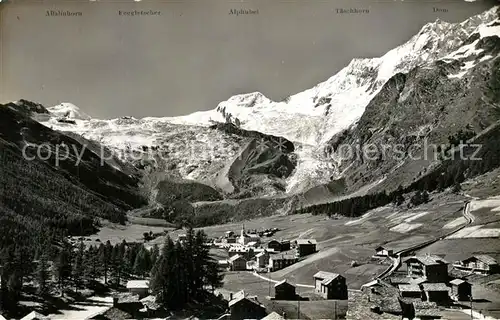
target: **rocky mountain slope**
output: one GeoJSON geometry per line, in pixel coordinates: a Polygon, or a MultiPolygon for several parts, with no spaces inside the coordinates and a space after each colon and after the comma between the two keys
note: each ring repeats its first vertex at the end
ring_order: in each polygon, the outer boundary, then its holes
{"type": "Polygon", "coordinates": [[[227,168],[227,163],[242,153],[250,140],[237,134],[228,134],[224,131],[209,129],[214,122],[231,123],[242,129],[284,138],[294,143],[295,147],[293,152],[296,164],[292,172],[285,177],[280,177],[279,186],[273,187],[276,176],[258,177],[264,184],[259,190],[250,192],[255,196],[262,196],[301,192],[340,177],[339,167],[324,159],[324,148],[346,130],[358,124],[370,102],[376,97],[390,78],[399,73],[405,74],[417,67],[438,61],[460,48],[479,26],[488,24],[498,17],[497,7],[459,23],[449,23],[438,20],[427,24],[407,42],[378,58],[362,59],[353,59],[351,63],[331,78],[306,91],[293,95],[281,102],[274,102],[257,92],[234,96],[218,105],[215,109],[181,117],[136,119],[128,117],[109,120],[90,119],[87,115],[71,104],[63,104],[49,109],[53,116],[39,119],[46,125],[58,130],[75,132],[86,138],[97,141],[122,155],[122,159],[130,158],[132,153],[142,153],[151,147],[168,153],[167,167],[171,173],[185,179],[198,181],[220,190],[230,190],[219,177],[227,168]]]}
{"type": "MultiPolygon", "coordinates": [[[[229,217],[237,210],[242,217],[251,210],[265,215],[280,212],[285,213],[294,206],[308,202],[322,202],[410,184],[434,167],[441,159],[411,159],[412,153],[421,154],[431,147],[422,143],[443,144],[439,148],[446,150],[459,140],[474,137],[498,120],[498,68],[500,10],[496,7],[461,23],[449,23],[438,20],[427,24],[410,40],[379,58],[355,59],[337,74],[315,87],[278,102],[271,101],[258,92],[234,96],[218,105],[214,110],[173,118],[149,118],[137,119],[128,117],[106,120],[93,119],[73,105],[66,103],[31,114],[33,118],[50,128],[93,143],[96,149],[101,146],[121,160],[120,170],[140,170],[143,176],[141,184],[152,204],[164,206],[162,214],[170,216],[194,215],[205,221],[215,221],[212,213],[219,210],[229,217]],[[366,146],[378,146],[373,159],[358,156],[345,158],[344,149],[357,150],[366,146]],[[380,153],[383,146],[390,148],[380,153]],[[171,184],[158,184],[163,180],[171,184]]],[[[435,149],[430,158],[441,150],[435,149]]]]}
{"type": "Polygon", "coordinates": [[[400,73],[392,77],[368,105],[365,112],[356,126],[331,140],[331,158],[345,179],[350,182],[350,189],[355,190],[382,177],[388,178],[377,187],[387,190],[394,190],[400,185],[407,185],[430,169],[446,157],[445,151],[461,140],[465,142],[488,129],[500,119],[500,18],[478,27],[462,46],[441,59],[415,67],[405,74],[400,73]],[[370,159],[366,151],[363,157],[347,158],[338,147],[339,143],[350,146],[353,151],[356,147],[364,149],[369,146],[377,150],[370,159]]]}
{"type": "Polygon", "coordinates": [[[119,223],[124,223],[126,219],[126,211],[146,205],[146,200],[138,194],[139,172],[116,159],[104,160],[89,147],[91,143],[82,144],[82,138],[74,139],[61,133],[50,129],[31,119],[33,113],[47,116],[48,112],[42,105],[21,101],[0,106],[0,247],[7,246],[12,239],[19,239],[19,234],[26,234],[25,241],[38,241],[30,237],[34,234],[40,234],[44,232],[64,232],[75,235],[92,233],[98,225],[98,217],[119,223]]]}

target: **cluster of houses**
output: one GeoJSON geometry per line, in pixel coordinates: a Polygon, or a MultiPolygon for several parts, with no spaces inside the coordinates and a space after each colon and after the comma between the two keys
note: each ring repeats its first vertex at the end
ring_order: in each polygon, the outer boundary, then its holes
{"type": "MultiPolygon", "coordinates": [[[[486,255],[478,255],[451,264],[438,256],[426,254],[409,257],[405,260],[406,274],[389,278],[388,282],[378,279],[369,284],[365,285],[364,289],[370,289],[369,296],[379,307],[386,308],[382,312],[402,313],[407,316],[413,316],[420,315],[429,318],[438,317],[437,312],[439,306],[448,306],[454,301],[472,301],[472,285],[464,278],[468,275],[473,274],[487,275],[499,272],[499,263],[493,258],[486,255]],[[449,273],[450,266],[459,271],[464,277],[457,276],[457,272],[453,271],[454,277],[449,273]],[[393,301],[392,308],[389,301],[393,301]]],[[[392,251],[379,247],[376,251],[376,257],[388,257],[393,255],[392,251]]]]}
{"type": "Polygon", "coordinates": [[[247,270],[266,271],[273,272],[285,268],[298,262],[300,258],[311,254],[317,251],[316,247],[317,243],[315,239],[300,239],[293,242],[293,248],[290,240],[278,240],[274,239],[268,242],[266,246],[262,245],[260,236],[256,233],[247,233],[243,225],[239,237],[235,237],[233,231],[227,231],[225,240],[217,244],[217,245],[228,250],[229,259],[218,261],[221,266],[232,271],[243,271],[247,270]]]}
{"type": "MultiPolygon", "coordinates": [[[[280,315],[275,312],[267,315],[266,307],[258,300],[256,296],[250,296],[243,290],[235,294],[230,295],[228,306],[228,312],[225,318],[232,320],[255,319],[269,320],[274,319],[286,319],[286,314],[280,315]]],[[[348,291],[345,277],[338,274],[323,271],[319,271],[313,276],[315,283],[315,294],[328,300],[346,300],[348,297],[348,291]]],[[[286,280],[283,280],[274,284],[274,297],[269,297],[274,300],[284,300],[295,301],[303,299],[296,293],[296,286],[286,280]]]]}

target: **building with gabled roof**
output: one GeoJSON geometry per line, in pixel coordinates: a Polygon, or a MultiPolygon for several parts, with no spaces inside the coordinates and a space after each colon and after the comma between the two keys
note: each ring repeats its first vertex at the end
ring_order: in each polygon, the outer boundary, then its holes
{"type": "Polygon", "coordinates": [[[255,256],[257,264],[259,268],[263,268],[267,266],[269,263],[270,255],[268,251],[266,250],[264,250],[260,252],[255,256]]]}
{"type": "Polygon", "coordinates": [[[338,274],[322,271],[318,271],[313,277],[315,281],[315,292],[320,295],[325,299],[334,299],[343,300],[347,299],[348,293],[346,282],[346,279],[342,276],[338,274]]]}
{"type": "Polygon", "coordinates": [[[256,297],[250,297],[246,295],[244,291],[241,291],[231,299],[228,304],[230,311],[231,316],[230,317],[231,320],[257,319],[261,319],[267,315],[266,308],[261,304],[259,302],[256,297]]]}
{"type": "Polygon", "coordinates": [[[275,291],[275,295],[274,299],[277,300],[294,300],[297,298],[296,291],[296,287],[290,283],[285,279],[275,284],[274,287],[275,291]]]}
{"type": "Polygon", "coordinates": [[[450,282],[451,289],[450,292],[450,296],[453,300],[460,301],[469,301],[472,296],[472,288],[471,284],[464,280],[459,279],[455,279],[451,281],[450,282]]]}
{"type": "Polygon", "coordinates": [[[387,257],[392,256],[393,252],[393,250],[391,250],[387,249],[382,246],[380,246],[375,249],[376,254],[374,254],[378,257],[387,257]]]}
{"type": "Polygon", "coordinates": [[[438,304],[444,305],[448,304],[450,299],[449,296],[449,290],[448,286],[444,283],[423,283],[419,285],[423,293],[422,297],[424,301],[432,302],[436,302],[438,304]]]}
{"type": "Polygon", "coordinates": [[[398,287],[401,297],[406,298],[421,298],[421,294],[422,295],[420,286],[416,284],[399,284],[398,287]]]}
{"type": "Polygon", "coordinates": [[[298,259],[295,255],[291,254],[278,254],[270,256],[269,261],[269,270],[274,271],[280,270],[294,264],[298,261],[298,259]]]}
{"type": "Polygon", "coordinates": [[[231,256],[228,260],[229,266],[232,272],[233,271],[243,271],[247,269],[247,261],[243,256],[236,254],[238,255],[231,256]]]}
{"type": "Polygon", "coordinates": [[[149,281],[147,280],[131,280],[127,282],[126,287],[129,292],[133,294],[137,294],[140,298],[142,298],[146,297],[149,293],[149,281]]]}
{"type": "Polygon", "coordinates": [[[491,274],[500,273],[500,269],[499,264],[494,258],[488,255],[475,255],[464,260],[455,262],[452,266],[459,270],[473,272],[479,274],[485,274],[483,275],[491,274]]]}
{"type": "Polygon", "coordinates": [[[267,245],[268,249],[272,249],[277,252],[286,251],[291,249],[290,241],[288,240],[280,240],[272,239],[267,245]]]}
{"type": "Polygon", "coordinates": [[[295,241],[296,246],[297,254],[299,257],[303,257],[314,253],[317,252],[317,241],[314,239],[299,239],[295,241]]]}
{"type": "Polygon", "coordinates": [[[427,255],[421,256],[415,256],[408,258],[405,262],[407,266],[407,272],[409,277],[416,278],[424,278],[428,282],[447,282],[448,278],[448,262],[441,258],[437,256],[427,255]]]}

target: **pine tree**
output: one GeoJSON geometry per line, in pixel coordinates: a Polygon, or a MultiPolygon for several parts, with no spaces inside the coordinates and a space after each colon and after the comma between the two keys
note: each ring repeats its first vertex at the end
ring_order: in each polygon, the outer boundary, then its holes
{"type": "Polygon", "coordinates": [[[141,246],[134,263],[134,273],[138,275],[143,276],[147,275],[151,270],[151,259],[149,251],[143,246],[141,246]]]}
{"type": "Polygon", "coordinates": [[[77,253],[76,254],[73,267],[73,279],[75,287],[75,290],[78,291],[78,287],[81,287],[84,276],[84,267],[83,262],[84,264],[85,247],[83,241],[80,241],[77,253]]]}
{"type": "Polygon", "coordinates": [[[157,260],[158,260],[160,254],[160,250],[158,244],[156,244],[152,247],[151,252],[151,265],[153,266],[155,265],[157,260]]]}
{"type": "Polygon", "coordinates": [[[67,279],[71,276],[71,254],[70,256],[71,249],[69,244],[64,243],[56,259],[54,271],[58,282],[60,291],[61,291],[61,296],[64,296],[64,292],[66,284],[67,279]]]}
{"type": "Polygon", "coordinates": [[[36,280],[38,287],[38,294],[42,296],[49,292],[48,288],[49,289],[48,283],[50,275],[49,276],[48,265],[48,260],[46,255],[42,253],[39,257],[37,269],[36,274],[36,280]]]}
{"type": "Polygon", "coordinates": [[[212,294],[214,292],[216,288],[218,288],[222,287],[223,283],[224,276],[217,262],[212,260],[208,262],[206,273],[206,285],[207,285],[211,286],[212,290],[212,294]]]}
{"type": "Polygon", "coordinates": [[[156,296],[158,300],[162,302],[165,306],[169,306],[174,294],[175,282],[174,280],[175,276],[175,272],[173,269],[173,260],[175,248],[175,244],[168,235],[159,258],[153,268],[150,285],[152,291],[156,296]]]}

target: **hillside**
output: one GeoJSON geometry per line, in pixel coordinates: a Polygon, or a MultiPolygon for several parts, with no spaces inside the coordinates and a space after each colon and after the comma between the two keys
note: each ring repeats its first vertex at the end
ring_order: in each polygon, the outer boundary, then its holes
{"type": "Polygon", "coordinates": [[[71,234],[83,234],[94,232],[98,222],[97,217],[124,224],[126,210],[141,206],[146,202],[137,192],[138,177],[133,175],[127,175],[105,162],[96,154],[76,140],[46,127],[31,119],[30,108],[35,105],[25,101],[14,104],[0,105],[0,181],[0,208],[2,215],[1,231],[2,239],[1,248],[18,238],[18,234],[26,234],[26,241],[32,241],[40,232],[59,229],[71,234]],[[69,151],[67,154],[63,146],[68,146],[69,151]]]}

